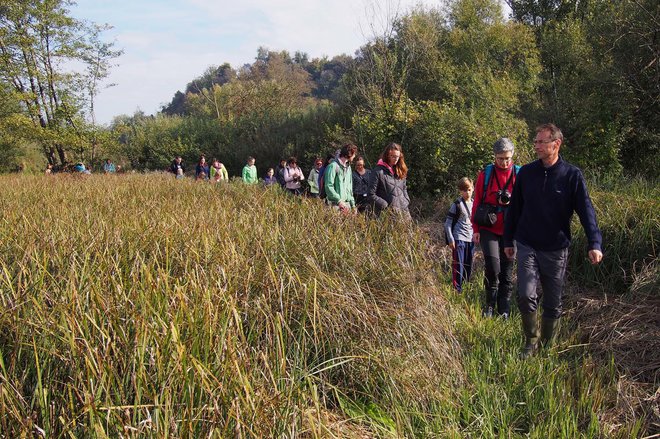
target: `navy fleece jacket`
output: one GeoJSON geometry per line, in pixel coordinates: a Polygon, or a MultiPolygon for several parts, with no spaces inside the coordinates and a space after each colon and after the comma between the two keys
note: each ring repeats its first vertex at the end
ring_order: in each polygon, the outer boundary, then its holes
{"type": "Polygon", "coordinates": [[[522,167],[519,172],[505,220],[504,243],[505,247],[513,247],[513,239],[539,251],[552,251],[569,247],[571,240],[570,224],[573,212],[576,212],[585,231],[589,244],[589,249],[601,250],[602,236],[597,224],[595,212],[589,196],[584,178],[580,170],[559,157],[558,162],[546,169],[540,159],[522,167]]]}

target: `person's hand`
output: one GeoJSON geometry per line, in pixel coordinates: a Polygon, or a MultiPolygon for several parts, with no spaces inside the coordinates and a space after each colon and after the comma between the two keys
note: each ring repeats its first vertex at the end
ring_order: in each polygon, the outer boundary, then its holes
{"type": "Polygon", "coordinates": [[[456,246],[455,242],[452,242],[446,245],[451,248],[453,250],[457,249],[456,248],[456,246]]]}
{"type": "Polygon", "coordinates": [[[340,202],[338,205],[340,212],[345,213],[350,213],[350,206],[347,205],[347,204],[340,202]]]}
{"type": "Polygon", "coordinates": [[[506,255],[509,260],[513,260],[515,256],[515,248],[513,247],[505,247],[504,250],[505,255],[506,255]]]}
{"type": "Polygon", "coordinates": [[[478,245],[480,242],[480,233],[473,233],[473,243],[478,245]]]}
{"type": "Polygon", "coordinates": [[[589,250],[588,255],[588,257],[592,265],[595,265],[601,262],[603,258],[603,253],[599,250],[592,249],[594,250],[589,250]]]}

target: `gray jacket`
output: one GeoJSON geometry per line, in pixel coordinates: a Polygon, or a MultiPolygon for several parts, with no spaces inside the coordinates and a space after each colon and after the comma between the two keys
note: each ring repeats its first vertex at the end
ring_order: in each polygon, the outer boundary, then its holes
{"type": "Polygon", "coordinates": [[[460,196],[450,207],[447,217],[444,224],[445,233],[449,242],[452,243],[458,240],[468,242],[472,242],[473,232],[472,224],[470,218],[473,204],[472,200],[464,202],[460,196]],[[451,227],[454,217],[458,218],[453,230],[451,227]]]}
{"type": "Polygon", "coordinates": [[[405,212],[408,212],[408,208],[410,200],[407,190],[406,179],[399,179],[394,176],[388,168],[379,164],[372,170],[369,185],[368,197],[369,203],[373,203],[375,213],[378,214],[383,210],[390,208],[405,212]]]}

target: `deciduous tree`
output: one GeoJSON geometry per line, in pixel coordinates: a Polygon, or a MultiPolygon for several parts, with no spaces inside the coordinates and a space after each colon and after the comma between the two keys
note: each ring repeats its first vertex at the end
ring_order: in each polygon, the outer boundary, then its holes
{"type": "Polygon", "coordinates": [[[99,39],[105,27],[83,22],[72,18],[68,8],[75,4],[69,0],[4,0],[0,9],[0,81],[11,86],[20,99],[22,113],[30,119],[34,128],[29,134],[32,139],[40,144],[47,159],[52,164],[64,164],[68,162],[67,153],[72,150],[79,151],[95,143],[95,139],[88,138],[90,131],[85,126],[85,114],[94,116],[93,102],[100,84],[108,75],[111,60],[120,54],[111,43],[104,43],[99,39]]]}

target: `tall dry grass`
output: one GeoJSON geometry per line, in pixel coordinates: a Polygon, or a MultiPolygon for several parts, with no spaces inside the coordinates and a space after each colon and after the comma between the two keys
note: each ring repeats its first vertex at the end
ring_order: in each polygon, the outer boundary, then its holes
{"type": "Polygon", "coordinates": [[[175,180],[162,175],[126,176],[0,178],[0,301],[0,431],[7,437],[36,434],[52,437],[117,436],[319,437],[367,434],[411,434],[419,413],[427,413],[435,400],[451,401],[463,381],[460,349],[450,327],[446,303],[425,253],[425,241],[416,229],[400,223],[346,218],[309,200],[292,200],[279,191],[234,184],[215,186],[175,180]],[[358,419],[366,406],[372,414],[367,424],[358,419]]]}
{"type": "Polygon", "coordinates": [[[570,271],[573,281],[585,287],[603,290],[610,293],[627,293],[656,295],[660,289],[660,267],[658,261],[660,230],[660,187],[653,183],[642,180],[618,180],[614,182],[599,182],[592,187],[591,195],[597,215],[598,223],[603,235],[603,263],[592,267],[586,256],[588,244],[583,231],[575,220],[576,231],[571,250],[570,271]]]}

